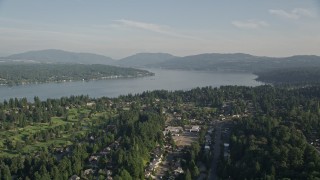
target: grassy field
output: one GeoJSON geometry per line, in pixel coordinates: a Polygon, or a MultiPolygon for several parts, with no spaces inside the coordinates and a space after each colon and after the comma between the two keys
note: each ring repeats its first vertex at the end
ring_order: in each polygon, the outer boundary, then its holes
{"type": "Polygon", "coordinates": [[[68,139],[63,137],[63,135],[61,138],[57,138],[45,142],[41,141],[37,141],[29,145],[21,145],[24,146],[20,149],[16,150],[8,150],[5,146],[5,141],[8,140],[12,142],[13,144],[22,143],[20,144],[25,144],[25,139],[29,136],[41,131],[56,127],[57,126],[64,125],[71,122],[68,122],[62,120],[62,119],[57,117],[54,117],[51,119],[52,123],[34,123],[33,125],[29,125],[23,128],[17,128],[13,130],[5,131],[1,131],[0,134],[1,139],[0,140],[0,146],[1,156],[11,155],[15,155],[19,153],[30,153],[42,148],[47,148],[49,145],[54,144],[66,145],[71,143],[72,142],[68,142],[68,139]]]}

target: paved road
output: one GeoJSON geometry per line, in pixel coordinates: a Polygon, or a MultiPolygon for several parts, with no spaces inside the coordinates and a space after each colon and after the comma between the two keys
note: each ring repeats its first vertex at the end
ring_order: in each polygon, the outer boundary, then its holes
{"type": "Polygon", "coordinates": [[[217,180],[218,178],[216,173],[217,165],[220,155],[221,135],[222,123],[224,122],[220,122],[216,125],[215,130],[216,128],[215,133],[214,148],[214,156],[212,162],[212,164],[208,179],[211,180],[217,180]]]}

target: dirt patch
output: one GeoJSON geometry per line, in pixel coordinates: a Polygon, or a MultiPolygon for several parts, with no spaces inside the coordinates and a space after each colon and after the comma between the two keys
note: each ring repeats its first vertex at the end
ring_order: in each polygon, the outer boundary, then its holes
{"type": "Polygon", "coordinates": [[[178,135],[173,136],[173,138],[177,146],[190,146],[192,142],[198,141],[198,133],[194,132],[188,132],[186,131],[178,135]]]}

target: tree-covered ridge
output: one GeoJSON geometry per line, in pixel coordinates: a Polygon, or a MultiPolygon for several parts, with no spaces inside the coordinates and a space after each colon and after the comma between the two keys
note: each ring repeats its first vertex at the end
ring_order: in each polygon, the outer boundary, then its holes
{"type": "Polygon", "coordinates": [[[118,78],[139,77],[143,76],[154,75],[148,71],[130,68],[124,68],[106,65],[94,64],[96,65],[72,64],[4,64],[0,66],[0,84],[9,85],[15,85],[31,83],[59,82],[71,81],[88,80],[101,79],[118,78]]]}
{"type": "Polygon", "coordinates": [[[301,85],[308,85],[317,83],[318,85],[320,82],[320,68],[318,67],[310,67],[308,68],[298,68],[280,69],[271,71],[257,72],[258,77],[256,80],[268,83],[276,84],[280,84],[301,85]]]}

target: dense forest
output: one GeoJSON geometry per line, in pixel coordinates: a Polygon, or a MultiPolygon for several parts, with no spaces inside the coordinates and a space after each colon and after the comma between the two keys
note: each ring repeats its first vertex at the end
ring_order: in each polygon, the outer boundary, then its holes
{"type": "Polygon", "coordinates": [[[230,157],[224,160],[222,165],[220,167],[221,175],[224,179],[230,177],[233,179],[255,179],[259,178],[272,179],[281,179],[285,178],[294,179],[313,179],[320,177],[320,160],[319,153],[307,142],[303,132],[292,124],[291,125],[287,125],[276,118],[262,116],[261,117],[241,119],[234,128],[234,132],[231,137],[230,144],[231,148],[230,153],[230,157]]]}
{"type": "Polygon", "coordinates": [[[110,177],[117,179],[145,179],[145,169],[151,160],[156,149],[165,146],[167,140],[163,133],[165,126],[166,116],[164,109],[181,114],[183,119],[177,123],[188,125],[188,121],[183,120],[188,117],[199,120],[204,130],[199,132],[199,140],[191,145],[182,158],[181,165],[185,173],[177,178],[184,179],[197,178],[200,172],[198,163],[201,158],[210,169],[210,156],[206,156],[203,152],[203,145],[206,126],[222,116],[235,118],[231,119],[233,126],[230,137],[230,156],[225,158],[222,154],[218,170],[221,179],[281,179],[285,178],[296,179],[311,179],[320,178],[320,155],[314,144],[319,137],[320,127],[320,86],[287,89],[269,86],[250,87],[224,86],[219,88],[206,87],[193,89],[188,91],[158,91],[146,92],[136,95],[129,95],[112,98],[105,97],[94,99],[87,96],[74,96],[67,98],[41,100],[35,96],[34,102],[29,102],[25,99],[10,99],[0,104],[0,179],[67,179],[76,175],[82,178],[93,179],[103,179],[110,177]],[[195,108],[191,110],[186,110],[191,104],[195,108]]]}
{"type": "Polygon", "coordinates": [[[100,65],[68,64],[2,64],[0,67],[0,84],[9,85],[16,85],[32,83],[58,82],[72,81],[101,79],[118,78],[135,77],[148,76],[153,74],[147,71],[130,68],[124,68],[106,65],[100,65]]]}
{"type": "Polygon", "coordinates": [[[270,83],[278,85],[290,84],[291,85],[302,85],[319,84],[320,82],[320,68],[316,67],[311,67],[307,68],[297,68],[279,69],[271,71],[267,71],[255,73],[259,76],[256,80],[268,83],[270,83]]]}
{"type": "Polygon", "coordinates": [[[221,162],[219,172],[222,178],[243,179],[255,179],[259,178],[270,179],[281,179],[285,178],[294,179],[314,179],[320,177],[320,168],[319,145],[317,145],[318,151],[311,145],[319,141],[320,124],[319,119],[320,115],[319,96],[319,87],[311,87],[287,90],[288,89],[281,89],[265,86],[255,88],[255,92],[252,101],[257,111],[254,116],[250,116],[244,117],[236,121],[230,139],[230,156],[226,158],[221,157],[221,162]]]}

